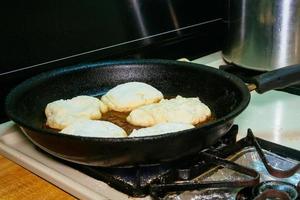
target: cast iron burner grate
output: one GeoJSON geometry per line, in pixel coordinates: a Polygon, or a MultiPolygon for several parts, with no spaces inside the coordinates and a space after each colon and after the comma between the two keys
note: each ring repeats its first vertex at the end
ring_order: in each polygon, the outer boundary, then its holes
{"type": "MultiPolygon", "coordinates": [[[[247,137],[241,140],[232,146],[226,146],[219,149],[209,149],[199,153],[198,156],[199,156],[198,160],[205,163],[210,166],[210,164],[220,167],[221,166],[225,168],[232,169],[244,175],[249,175],[250,179],[243,178],[243,179],[236,178],[229,180],[201,180],[196,181],[192,178],[187,179],[190,181],[180,181],[180,177],[170,183],[155,183],[151,185],[150,193],[157,199],[168,199],[166,200],[174,199],[178,200],[181,192],[197,190],[203,191],[210,191],[210,195],[205,194],[204,192],[201,195],[197,194],[195,199],[201,198],[202,199],[228,199],[228,193],[233,196],[236,196],[232,199],[244,200],[257,199],[257,200],[273,198],[278,199],[299,199],[298,193],[300,192],[300,175],[298,176],[295,184],[294,185],[288,182],[275,180],[271,181],[264,181],[260,182],[260,173],[253,169],[237,164],[234,162],[223,159],[228,157],[228,155],[232,155],[232,150],[235,149],[234,152],[238,151],[248,146],[250,147],[254,147],[269,175],[278,178],[286,180],[296,174],[300,169],[300,163],[296,162],[292,167],[288,166],[286,170],[274,168],[267,158],[258,141],[266,143],[266,147],[270,145],[271,149],[280,152],[281,149],[286,153],[293,153],[288,156],[295,155],[299,159],[300,152],[289,149],[288,148],[255,138],[251,130],[249,128],[247,137]],[[171,195],[165,195],[172,192],[176,194],[175,197],[171,195]],[[217,194],[213,194],[215,190],[219,190],[217,194]],[[240,190],[239,192],[233,193],[234,190],[240,190]]],[[[183,195],[186,200],[188,195],[183,195]]],[[[191,171],[192,167],[189,168],[191,171]]]]}
{"type": "MultiPolygon", "coordinates": [[[[212,190],[219,188],[226,190],[226,188],[235,188],[241,190],[237,195],[237,199],[265,199],[271,196],[283,199],[287,197],[286,193],[281,191],[273,192],[274,188],[264,187],[268,190],[262,192],[260,197],[254,197],[254,191],[260,191],[260,188],[257,187],[269,182],[260,182],[260,173],[253,169],[237,164],[232,161],[227,160],[227,158],[241,151],[250,147],[255,149],[266,167],[267,171],[273,176],[282,178],[291,176],[299,171],[300,164],[296,164],[287,170],[279,170],[272,167],[265,155],[263,151],[269,151],[280,156],[298,161],[300,160],[300,152],[296,150],[276,144],[254,137],[250,129],[246,137],[236,143],[236,136],[238,132],[238,126],[234,125],[226,135],[218,141],[215,145],[196,154],[171,163],[165,163],[149,166],[140,166],[117,168],[108,168],[94,167],[72,164],[73,167],[97,179],[105,182],[112,187],[131,196],[138,197],[142,197],[150,194],[154,199],[169,199],[169,194],[179,194],[184,191],[199,190],[203,190],[207,189],[212,190]],[[217,166],[230,169],[248,177],[249,178],[236,181],[195,181],[196,178],[206,173],[217,166]]],[[[283,182],[282,184],[287,185],[288,191],[297,191],[297,196],[300,188],[300,175],[299,173],[298,185],[294,183],[293,188],[290,183],[283,182]]],[[[278,182],[274,182],[273,185],[278,185],[278,182]]]]}
{"type": "MultiPolygon", "coordinates": [[[[235,75],[242,79],[245,82],[250,82],[253,77],[261,74],[265,72],[248,69],[242,68],[232,64],[227,64],[225,65],[220,65],[219,68],[220,69],[227,72],[235,75]]],[[[299,95],[300,95],[300,84],[296,84],[298,85],[293,85],[282,89],[278,89],[278,90],[292,94],[299,95]]]]}

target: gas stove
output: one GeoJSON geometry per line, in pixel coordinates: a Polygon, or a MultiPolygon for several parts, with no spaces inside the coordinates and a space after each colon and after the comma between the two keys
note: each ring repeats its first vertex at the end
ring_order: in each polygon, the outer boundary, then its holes
{"type": "MultiPolygon", "coordinates": [[[[246,137],[237,142],[221,142],[222,146],[209,148],[203,152],[199,153],[197,164],[191,165],[185,169],[179,169],[190,175],[184,175],[182,180],[180,175],[174,183],[165,183],[152,186],[156,197],[160,195],[161,199],[239,199],[258,199],[287,197],[289,199],[299,199],[298,192],[300,192],[300,176],[299,152],[261,139],[255,138],[250,128],[246,137]],[[192,179],[184,180],[190,177],[192,179]],[[201,169],[205,169],[204,173],[201,169]]],[[[228,134],[233,135],[238,131],[234,126],[228,134]]]]}
{"type": "MultiPolygon", "coordinates": [[[[287,193],[293,198],[299,191],[300,171],[298,170],[300,158],[300,122],[299,124],[300,114],[297,110],[300,103],[300,97],[278,91],[272,91],[262,95],[252,93],[250,104],[246,110],[235,120],[236,125],[215,145],[196,154],[171,163],[162,163],[158,165],[146,166],[136,166],[128,168],[109,168],[91,167],[74,164],[54,158],[38,149],[22,134],[20,129],[11,121],[0,125],[0,153],[80,199],[208,199],[253,199],[260,195],[261,200],[270,195],[284,199],[288,198],[287,193]],[[286,192],[275,192],[278,188],[286,192]],[[266,160],[267,166],[263,164],[262,160],[266,160]],[[259,150],[258,145],[264,150],[259,150]],[[252,130],[255,136],[252,135],[252,130]]],[[[224,64],[219,52],[209,56],[192,61],[214,67],[224,64]]]]}
{"type": "Polygon", "coordinates": [[[68,165],[98,180],[106,182],[111,186],[133,197],[144,197],[148,195],[155,199],[194,199],[195,197],[209,199],[252,199],[264,195],[268,197],[280,197],[287,193],[290,199],[295,199],[300,198],[300,151],[295,150],[260,139],[255,138],[250,128],[246,137],[237,142],[236,137],[238,130],[238,126],[234,125],[215,145],[196,154],[176,161],[171,163],[162,163],[157,165],[145,166],[137,166],[118,168],[108,168],[94,167],[65,163],[68,165]],[[268,193],[269,189],[276,190],[277,193],[268,193]]]}

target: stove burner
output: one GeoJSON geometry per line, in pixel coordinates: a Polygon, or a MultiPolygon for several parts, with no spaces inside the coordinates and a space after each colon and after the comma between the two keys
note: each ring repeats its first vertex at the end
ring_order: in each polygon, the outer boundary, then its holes
{"type": "Polygon", "coordinates": [[[253,192],[255,196],[263,196],[263,194],[264,192],[266,196],[271,197],[271,195],[274,195],[276,198],[276,195],[282,195],[283,192],[287,197],[288,195],[288,199],[295,200],[297,199],[298,195],[297,188],[293,185],[289,183],[285,182],[277,181],[267,181],[261,183],[256,187],[254,187],[252,192],[253,192]],[[282,193],[279,193],[273,191],[278,191],[282,193]],[[267,191],[272,191],[268,193],[267,192],[267,191]]]}
{"type": "Polygon", "coordinates": [[[261,183],[254,187],[246,187],[239,191],[236,197],[236,200],[253,200],[251,199],[258,200],[272,199],[289,200],[294,200],[298,199],[299,195],[296,187],[292,184],[286,182],[278,181],[264,181],[266,182],[261,182],[261,183]]]}
{"type": "MultiPolygon", "coordinates": [[[[247,69],[231,64],[226,64],[228,65],[223,65],[219,66],[219,69],[235,75],[242,79],[245,82],[250,82],[253,77],[259,75],[263,73],[262,71],[258,71],[249,69],[247,69]]],[[[289,93],[297,95],[300,95],[300,84],[296,84],[298,85],[293,85],[282,89],[278,89],[278,90],[289,93]]]]}

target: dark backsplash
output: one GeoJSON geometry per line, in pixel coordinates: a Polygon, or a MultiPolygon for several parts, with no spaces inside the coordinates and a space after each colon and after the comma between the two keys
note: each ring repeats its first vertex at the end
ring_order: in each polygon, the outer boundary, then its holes
{"type": "Polygon", "coordinates": [[[5,17],[2,23],[3,28],[0,33],[1,40],[0,69],[0,121],[7,120],[4,113],[4,99],[7,94],[15,85],[32,76],[41,72],[68,65],[84,62],[90,62],[102,60],[137,58],[157,58],[176,59],[181,57],[196,58],[220,49],[223,37],[223,30],[222,15],[223,9],[222,0],[204,1],[193,0],[189,1],[175,0],[139,0],[65,1],[52,0],[46,1],[29,0],[16,3],[11,2],[2,6],[2,13],[5,17]]]}

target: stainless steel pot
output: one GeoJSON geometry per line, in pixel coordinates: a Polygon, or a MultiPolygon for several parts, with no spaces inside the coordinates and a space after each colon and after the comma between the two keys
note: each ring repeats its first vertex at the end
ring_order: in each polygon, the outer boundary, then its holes
{"type": "Polygon", "coordinates": [[[300,63],[300,0],[228,0],[228,20],[226,20],[227,26],[227,35],[223,49],[223,57],[227,62],[236,64],[242,67],[263,71],[268,71],[286,66],[300,63]]]}

